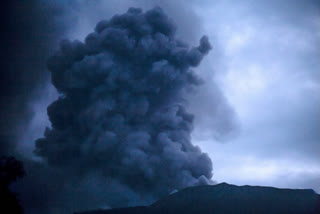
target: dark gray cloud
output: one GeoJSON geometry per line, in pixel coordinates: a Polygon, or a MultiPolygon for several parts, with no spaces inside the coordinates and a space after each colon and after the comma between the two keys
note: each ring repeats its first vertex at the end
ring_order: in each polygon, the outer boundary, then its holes
{"type": "MultiPolygon", "coordinates": [[[[213,50],[210,54],[210,63],[207,57],[197,69],[200,77],[203,79],[204,83],[197,89],[196,93],[186,93],[187,100],[191,100],[188,109],[195,115],[195,132],[197,137],[206,138],[222,141],[230,140],[236,134],[239,124],[236,120],[236,115],[232,108],[217,85],[214,75],[219,72],[224,73],[226,69],[223,66],[220,47],[218,47],[218,41],[214,32],[209,36],[213,44],[213,50]],[[203,130],[201,133],[196,130],[203,130]]],[[[203,4],[196,1],[184,1],[178,0],[174,1],[160,0],[149,0],[129,1],[125,0],[119,1],[78,1],[77,4],[72,5],[74,9],[70,9],[71,13],[75,20],[73,28],[67,36],[70,38],[84,39],[86,35],[90,32],[92,26],[103,17],[110,18],[113,13],[123,13],[126,7],[133,6],[142,8],[146,10],[158,5],[165,10],[179,27],[176,33],[177,37],[182,39],[190,44],[196,45],[201,34],[207,30],[203,28],[203,17],[204,13],[197,11],[198,6],[203,4]]],[[[221,19],[216,17],[211,22],[217,22],[221,19]]]]}
{"type": "MultiPolygon", "coordinates": [[[[48,192],[48,203],[58,203],[68,195],[75,199],[65,203],[69,210],[90,208],[105,205],[118,206],[146,202],[187,186],[210,183],[212,172],[211,159],[191,142],[189,137],[193,127],[193,116],[185,110],[185,90],[190,90],[200,84],[200,80],[190,67],[196,67],[211,48],[207,37],[202,37],[199,46],[192,48],[175,37],[176,27],[173,21],[158,7],[144,13],[139,9],[130,8],[124,15],[115,15],[112,19],[99,22],[94,31],[87,36],[84,43],[77,41],[61,41],[60,50],[48,60],[48,67],[51,72],[53,84],[61,96],[47,108],[52,127],[45,130],[45,137],[37,140],[35,153],[46,160],[48,166],[43,165],[25,181],[24,186],[32,186],[38,183],[44,192],[48,192]],[[42,186],[37,174],[49,177],[51,171],[64,174],[61,179],[49,180],[42,186]],[[93,195],[97,196],[97,201],[89,202],[93,195]],[[118,197],[109,196],[113,191],[118,193],[118,197]],[[53,191],[58,185],[60,192],[53,191]],[[92,187],[99,182],[99,188],[92,187]],[[106,190],[99,193],[99,189],[106,190]],[[80,190],[81,196],[77,196],[80,190]],[[71,185],[76,182],[77,186],[71,185]]],[[[30,213],[32,203],[25,200],[30,213]]],[[[37,169],[32,162],[29,166],[31,170],[37,169]]],[[[22,190],[24,196],[28,191],[22,190]]]]}
{"type": "MultiPolygon", "coordinates": [[[[181,1],[120,1],[111,2],[97,1],[62,1],[50,2],[33,0],[7,3],[2,9],[4,32],[1,36],[1,54],[5,72],[1,72],[1,139],[0,150],[2,154],[14,155],[23,161],[28,175],[14,186],[27,213],[70,213],[75,211],[107,206],[121,206],[143,204],[152,202],[160,195],[185,186],[211,182],[211,161],[198,147],[191,144],[189,135],[192,128],[193,118],[186,110],[185,92],[199,85],[198,78],[188,67],[195,67],[206,53],[207,42],[204,37],[197,48],[189,48],[185,42],[178,41],[175,37],[184,39],[195,46],[201,34],[201,22],[188,5],[181,1]],[[108,150],[102,139],[107,139],[111,144],[115,142],[113,132],[104,132],[99,139],[89,139],[81,145],[81,152],[88,150],[77,164],[85,164],[83,171],[80,166],[72,169],[75,153],[68,148],[62,149],[61,155],[50,153],[51,161],[49,165],[34,160],[39,159],[31,155],[35,138],[41,137],[43,127],[49,123],[45,112],[46,106],[58,96],[49,82],[50,76],[45,67],[47,59],[62,38],[84,38],[95,23],[104,17],[109,18],[117,12],[123,13],[131,4],[147,9],[160,5],[175,19],[168,22],[173,30],[164,36],[159,35],[151,37],[151,43],[166,44],[171,48],[181,49],[166,62],[154,63],[152,70],[159,72],[152,77],[155,84],[164,85],[169,77],[161,73],[163,69],[182,70],[186,73],[170,77],[176,79],[179,84],[167,91],[171,93],[167,98],[148,100],[146,95],[136,94],[127,100],[128,113],[123,116],[137,115],[129,120],[132,128],[125,141],[129,146],[119,153],[128,158],[114,160],[116,164],[123,164],[123,169],[112,169],[113,174],[117,170],[124,172],[116,176],[108,174],[115,164],[103,165],[106,158],[100,150],[108,150]],[[158,106],[162,110],[153,117],[152,125],[158,123],[162,125],[159,129],[136,131],[138,126],[131,123],[151,109],[155,110],[158,106]],[[139,173],[144,176],[152,176],[152,167],[148,170],[149,165],[155,167],[159,166],[160,170],[154,173],[155,177],[145,183],[141,180],[134,183],[125,176],[139,177],[139,173]],[[164,142],[163,148],[150,146],[151,151],[139,152],[146,142],[164,142]],[[58,163],[66,153],[71,154],[64,160],[69,163],[63,166],[58,163]],[[156,157],[149,163],[142,162],[151,155],[156,157]],[[140,145],[128,144],[133,141],[140,141],[140,145]],[[164,182],[154,185],[152,179],[164,182]],[[131,167],[137,171],[134,176],[130,171],[131,167]],[[163,132],[155,139],[156,131],[163,132]],[[162,169],[163,163],[171,167],[162,169]],[[183,172],[175,174],[175,169],[179,169],[183,172]],[[172,174],[159,176],[167,171],[172,174]],[[169,106],[163,102],[168,98],[169,106]],[[96,143],[90,147],[89,141],[96,143]],[[90,155],[98,155],[90,160],[90,155]],[[179,26],[177,33],[174,26],[179,26]],[[177,126],[166,127],[169,124],[177,126]],[[161,151],[161,156],[155,155],[161,151]],[[56,158],[58,162],[51,163],[56,158]],[[169,175],[174,178],[169,181],[169,175]],[[151,132],[149,137],[147,131],[151,132]],[[177,131],[165,130],[172,129],[177,131]]],[[[87,44],[81,44],[92,49],[85,51],[89,60],[81,64],[89,70],[90,58],[98,64],[108,57],[106,53],[95,53],[94,47],[87,44]],[[97,58],[92,57],[97,54],[97,58]]],[[[94,103],[82,117],[86,122],[82,128],[88,127],[99,120],[99,114],[94,120],[95,108],[104,108],[103,104],[94,103]]],[[[62,128],[59,107],[52,105],[49,111],[51,116],[54,132],[62,128]]],[[[83,84],[100,82],[96,75],[81,77],[77,83],[72,81],[68,83],[72,87],[83,87],[83,84]]],[[[61,51],[70,49],[70,42],[63,42],[61,51]]],[[[114,96],[125,100],[131,94],[122,93],[114,96]]],[[[115,69],[119,69],[123,59],[117,57],[115,69]]],[[[153,55],[156,47],[154,46],[148,50],[139,50],[153,55]]],[[[127,55],[123,50],[115,48],[116,55],[127,55]]],[[[161,54],[157,56],[150,56],[150,64],[157,57],[161,58],[161,54]]],[[[106,96],[98,91],[94,91],[97,96],[106,96]]],[[[162,33],[166,34],[166,29],[161,29],[162,33]]],[[[100,97],[91,98],[93,102],[100,97]]],[[[144,41],[147,48],[148,38],[144,41]]],[[[100,134],[94,133],[95,138],[100,134]]],[[[38,149],[44,151],[46,147],[38,149]]],[[[73,72],[68,71],[66,76],[73,72]]],[[[105,48],[109,45],[107,40],[105,48]]],[[[133,60],[132,56],[126,56],[133,60]]]]}

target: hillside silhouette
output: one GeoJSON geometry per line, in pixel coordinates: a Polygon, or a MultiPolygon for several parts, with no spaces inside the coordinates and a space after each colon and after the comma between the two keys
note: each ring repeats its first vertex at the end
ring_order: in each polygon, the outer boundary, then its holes
{"type": "Polygon", "coordinates": [[[19,161],[12,157],[1,156],[0,159],[0,202],[1,208],[0,213],[3,213],[4,210],[7,213],[14,214],[18,214],[23,213],[23,209],[20,203],[16,194],[10,190],[10,185],[18,179],[24,177],[25,173],[22,162],[19,161]]]}
{"type": "Polygon", "coordinates": [[[100,210],[77,213],[78,214],[165,214],[174,214],[178,213],[191,214],[195,213],[200,214],[258,214],[318,214],[320,210],[319,204],[320,196],[310,189],[281,189],[270,187],[248,186],[237,186],[224,183],[211,186],[207,185],[187,188],[178,192],[165,197],[149,206],[142,207],[122,208],[107,210],[100,210]]]}

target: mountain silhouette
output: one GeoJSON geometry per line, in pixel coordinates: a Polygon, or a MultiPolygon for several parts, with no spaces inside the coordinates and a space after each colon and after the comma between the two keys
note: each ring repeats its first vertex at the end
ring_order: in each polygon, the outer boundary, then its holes
{"type": "Polygon", "coordinates": [[[310,189],[282,189],[271,187],[249,186],[237,186],[224,183],[221,184],[190,187],[165,197],[154,203],[149,206],[134,207],[105,210],[100,210],[83,212],[77,214],[177,214],[181,213],[188,214],[256,214],[320,214],[320,196],[310,189]]]}

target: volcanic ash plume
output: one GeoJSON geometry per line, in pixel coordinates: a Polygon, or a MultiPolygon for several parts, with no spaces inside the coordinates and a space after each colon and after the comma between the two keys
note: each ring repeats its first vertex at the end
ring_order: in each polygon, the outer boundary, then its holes
{"type": "Polygon", "coordinates": [[[159,196],[188,186],[209,183],[212,176],[212,168],[211,161],[208,156],[190,142],[190,135],[193,123],[193,116],[186,111],[183,93],[187,90],[196,86],[200,83],[199,79],[189,67],[196,67],[211,48],[207,37],[202,37],[198,47],[190,48],[184,43],[175,38],[175,25],[160,8],[155,8],[144,13],[140,9],[130,8],[126,13],[98,23],[94,32],[87,36],[84,43],[79,41],[63,41],[58,52],[48,60],[48,67],[52,75],[52,82],[60,94],[59,98],[48,107],[48,113],[52,126],[46,129],[44,137],[37,140],[35,153],[46,160],[50,166],[63,170],[74,175],[87,175],[94,172],[106,178],[114,180],[139,194],[150,193],[159,196]]]}

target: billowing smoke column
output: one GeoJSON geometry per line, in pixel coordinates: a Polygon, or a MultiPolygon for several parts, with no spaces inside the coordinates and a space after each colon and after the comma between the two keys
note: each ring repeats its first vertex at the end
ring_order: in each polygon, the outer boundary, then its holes
{"type": "Polygon", "coordinates": [[[159,196],[187,186],[209,183],[212,176],[212,168],[211,161],[208,156],[190,142],[190,135],[193,123],[193,116],[185,110],[183,92],[199,84],[199,80],[190,67],[196,67],[211,48],[206,36],[202,37],[198,47],[192,48],[175,38],[175,25],[160,8],[155,8],[144,13],[140,9],[130,8],[124,15],[115,15],[112,19],[102,21],[97,24],[95,31],[87,36],[84,43],[77,41],[63,41],[59,50],[48,62],[48,67],[52,74],[52,82],[60,94],[59,98],[48,107],[48,114],[53,128],[47,128],[44,138],[37,139],[35,153],[45,159],[51,166],[67,170],[72,173],[82,175],[94,172],[117,181],[134,191],[141,194],[151,192],[159,196]]]}

